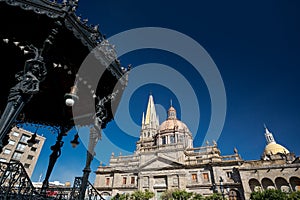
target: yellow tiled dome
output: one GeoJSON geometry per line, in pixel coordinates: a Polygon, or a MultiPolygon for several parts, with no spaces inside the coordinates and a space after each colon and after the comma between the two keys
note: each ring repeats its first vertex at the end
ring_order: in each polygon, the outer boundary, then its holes
{"type": "Polygon", "coordinates": [[[279,144],[275,143],[270,143],[267,145],[266,146],[264,151],[266,155],[276,154],[278,153],[282,153],[286,154],[290,152],[286,149],[286,148],[279,144]]]}

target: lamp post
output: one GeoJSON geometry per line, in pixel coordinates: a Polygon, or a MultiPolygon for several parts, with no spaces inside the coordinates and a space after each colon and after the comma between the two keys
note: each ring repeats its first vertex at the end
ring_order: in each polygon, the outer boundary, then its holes
{"type": "Polygon", "coordinates": [[[115,99],[115,97],[118,92],[119,91],[116,91],[106,97],[103,98],[99,100],[96,106],[96,113],[94,117],[94,124],[90,129],[90,134],[87,155],[85,168],[83,170],[82,183],[81,183],[79,199],[82,200],[84,199],[87,186],[88,182],[89,175],[91,171],[90,166],[93,159],[95,155],[95,153],[94,149],[101,137],[102,126],[104,122],[107,117],[107,114],[105,106],[106,103],[115,99]]]}
{"type": "Polygon", "coordinates": [[[224,194],[224,190],[223,179],[220,175],[219,183],[220,181],[220,190],[222,194],[222,199],[224,200],[225,199],[224,194]]]}
{"type": "Polygon", "coordinates": [[[48,188],[49,184],[49,179],[55,164],[58,158],[61,154],[61,147],[63,146],[64,142],[62,141],[63,137],[64,135],[65,137],[67,130],[68,132],[69,128],[61,126],[57,131],[58,131],[58,134],[56,143],[52,146],[50,148],[52,151],[51,155],[49,157],[49,163],[47,169],[46,175],[42,185],[41,192],[41,193],[45,195],[46,193],[46,189],[48,188]]]}
{"type": "Polygon", "coordinates": [[[74,139],[70,142],[73,148],[76,148],[77,147],[79,143],[78,138],[79,140],[79,136],[77,132],[74,136],[74,139]]]}
{"type": "Polygon", "coordinates": [[[77,95],[78,89],[77,84],[77,80],[74,85],[74,86],[71,87],[71,89],[70,93],[66,93],[64,97],[65,99],[65,104],[70,107],[72,107],[75,103],[75,102],[79,100],[79,97],[77,95]]]}

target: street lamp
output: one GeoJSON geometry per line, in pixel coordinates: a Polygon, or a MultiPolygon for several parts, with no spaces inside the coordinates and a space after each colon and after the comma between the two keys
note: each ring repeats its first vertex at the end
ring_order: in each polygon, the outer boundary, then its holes
{"type": "Polygon", "coordinates": [[[30,139],[27,140],[27,143],[29,147],[31,147],[35,144],[37,143],[36,136],[37,138],[37,132],[39,128],[39,125],[37,124],[36,130],[34,134],[32,135],[30,139]]]}
{"type": "Polygon", "coordinates": [[[27,143],[29,147],[31,147],[35,144],[37,143],[36,138],[37,135],[36,132],[31,136],[31,138],[27,140],[27,143]]]}
{"type": "Polygon", "coordinates": [[[77,83],[77,81],[74,85],[74,86],[71,87],[71,89],[70,93],[66,93],[64,97],[65,99],[65,103],[67,106],[72,107],[75,103],[75,102],[79,100],[79,97],[77,95],[78,90],[77,83]]]}
{"type": "Polygon", "coordinates": [[[220,181],[220,190],[222,194],[222,199],[224,200],[225,199],[224,194],[224,190],[223,179],[220,175],[219,183],[220,181]]]}
{"type": "Polygon", "coordinates": [[[75,148],[76,148],[79,143],[78,138],[79,140],[79,136],[77,132],[74,136],[74,138],[71,142],[72,147],[75,148]]]}

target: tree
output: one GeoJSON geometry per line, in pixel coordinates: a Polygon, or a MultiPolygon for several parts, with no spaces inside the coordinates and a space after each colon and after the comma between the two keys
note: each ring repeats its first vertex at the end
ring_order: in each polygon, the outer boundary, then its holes
{"type": "Polygon", "coordinates": [[[177,190],[179,189],[175,190],[172,192],[172,196],[174,200],[186,200],[190,199],[193,195],[193,193],[192,192],[188,192],[184,190],[177,190]]]}
{"type": "Polygon", "coordinates": [[[139,190],[135,191],[130,195],[131,199],[136,200],[148,200],[154,197],[154,193],[148,190],[142,191],[139,190]]]}
{"type": "Polygon", "coordinates": [[[163,192],[161,196],[161,200],[173,200],[172,194],[173,192],[173,190],[167,190],[163,192]]]}
{"type": "Polygon", "coordinates": [[[300,191],[296,191],[291,193],[290,193],[288,197],[288,200],[299,200],[300,198],[300,191]]]}
{"type": "Polygon", "coordinates": [[[200,194],[194,193],[193,197],[192,195],[192,200],[204,200],[204,197],[200,194]]]}
{"type": "Polygon", "coordinates": [[[250,200],[288,200],[288,194],[284,192],[280,191],[282,190],[266,189],[268,190],[253,192],[251,193],[250,200]]]}
{"type": "Polygon", "coordinates": [[[223,200],[222,194],[218,193],[213,193],[213,194],[209,196],[204,198],[204,200],[223,200]]]}
{"type": "Polygon", "coordinates": [[[111,200],[129,200],[130,199],[130,195],[128,193],[124,194],[126,193],[121,194],[117,193],[114,197],[113,196],[111,200]]]}

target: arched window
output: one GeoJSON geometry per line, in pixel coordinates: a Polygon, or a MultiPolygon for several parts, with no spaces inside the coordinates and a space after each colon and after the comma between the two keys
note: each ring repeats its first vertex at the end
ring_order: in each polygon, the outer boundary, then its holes
{"type": "Polygon", "coordinates": [[[252,192],[256,191],[260,191],[261,189],[261,185],[258,180],[253,178],[254,179],[250,179],[249,182],[249,186],[252,192]]]}
{"type": "Polygon", "coordinates": [[[286,181],[287,180],[281,177],[279,177],[275,179],[275,183],[278,190],[279,189],[282,191],[286,192],[290,192],[290,188],[288,182],[286,181]]]}
{"type": "Polygon", "coordinates": [[[108,198],[112,195],[108,192],[102,192],[101,195],[104,199],[110,199],[108,198]]]}
{"type": "Polygon", "coordinates": [[[291,177],[289,181],[290,181],[290,185],[291,185],[293,191],[300,191],[300,178],[298,177],[291,177]]]}
{"type": "Polygon", "coordinates": [[[232,189],[229,191],[229,200],[241,200],[241,195],[240,195],[239,191],[232,189]]]}
{"type": "Polygon", "coordinates": [[[275,189],[275,186],[272,180],[268,178],[263,178],[262,181],[262,186],[264,190],[271,189],[275,189]]]}

